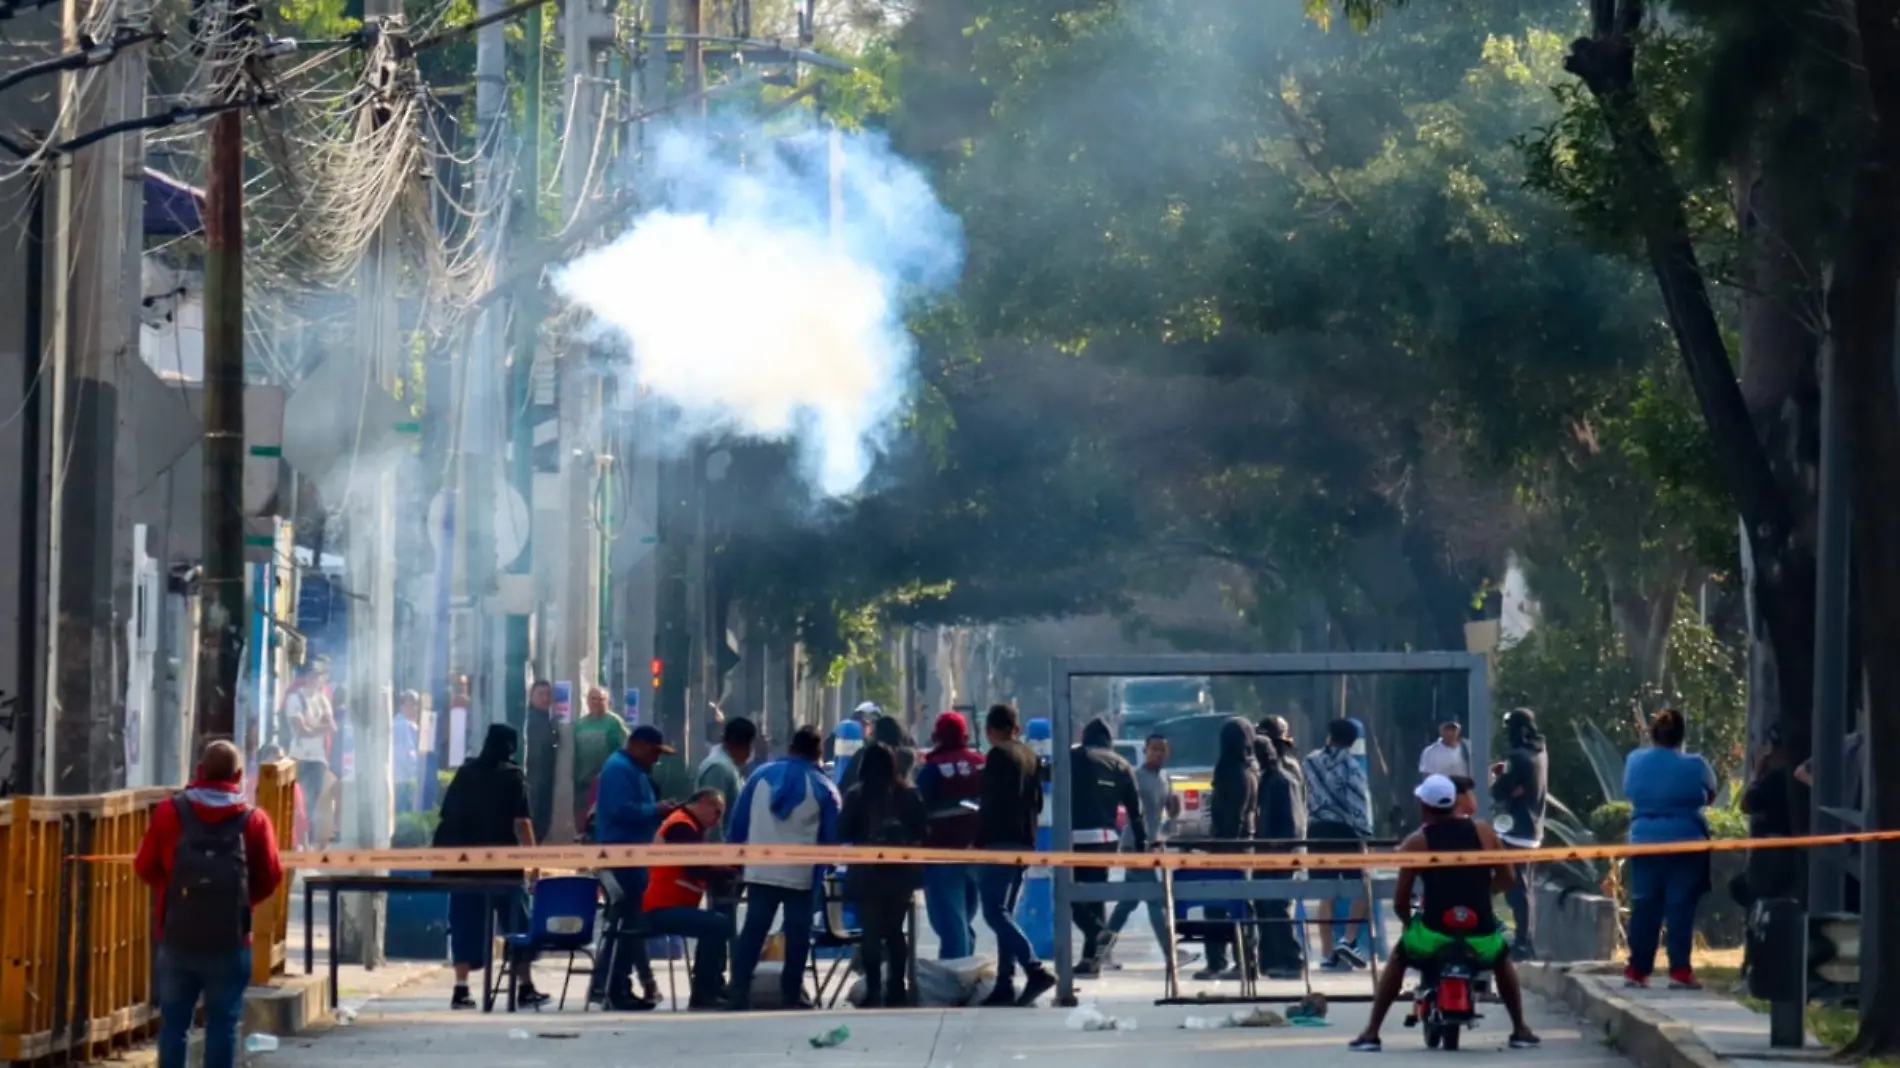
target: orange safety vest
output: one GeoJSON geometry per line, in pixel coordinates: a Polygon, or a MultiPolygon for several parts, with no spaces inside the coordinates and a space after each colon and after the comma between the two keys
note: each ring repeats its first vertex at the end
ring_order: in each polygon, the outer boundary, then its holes
{"type": "MultiPolygon", "coordinates": [[[[651,869],[648,885],[642,900],[642,910],[646,912],[672,908],[699,908],[706,890],[706,880],[690,875],[685,866],[656,866],[651,869]]],[[[662,823],[655,839],[656,844],[666,845],[667,832],[673,825],[683,824],[691,829],[696,837],[703,840],[704,832],[686,809],[682,808],[670,814],[662,823]]]]}

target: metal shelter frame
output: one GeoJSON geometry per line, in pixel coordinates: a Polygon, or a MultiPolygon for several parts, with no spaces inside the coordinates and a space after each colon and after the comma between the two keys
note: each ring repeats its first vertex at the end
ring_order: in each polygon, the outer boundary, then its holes
{"type": "MultiPolygon", "coordinates": [[[[1067,753],[1076,735],[1070,696],[1075,678],[1114,677],[1408,674],[1465,674],[1467,682],[1469,733],[1472,754],[1479,762],[1489,762],[1492,730],[1487,659],[1481,654],[1462,652],[1416,652],[1410,653],[1276,654],[1194,654],[1052,657],[1050,664],[1051,763],[1054,807],[1051,817],[1051,849],[1062,852],[1073,848],[1071,771],[1067,753]]],[[[1177,886],[1170,881],[1077,884],[1072,868],[1057,868],[1053,873],[1053,946],[1058,983],[1056,993],[1058,1005],[1075,1005],[1073,904],[1086,902],[1163,901],[1171,910],[1173,901],[1297,900],[1312,896],[1309,882],[1287,878],[1255,879],[1240,883],[1195,882],[1177,886]]],[[[1368,919],[1377,923],[1376,901],[1368,919]]]]}

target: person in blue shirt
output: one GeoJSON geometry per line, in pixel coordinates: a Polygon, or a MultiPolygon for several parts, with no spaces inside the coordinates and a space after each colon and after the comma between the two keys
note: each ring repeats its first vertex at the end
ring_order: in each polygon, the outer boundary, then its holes
{"type": "MultiPolygon", "coordinates": [[[[823,753],[823,737],[815,727],[799,727],[790,740],[788,755],[754,771],[741,791],[726,831],[729,844],[777,845],[837,844],[841,797],[818,765],[823,753]]],[[[729,1007],[741,1011],[750,1008],[752,980],[776,915],[783,909],[785,946],[780,991],[782,1007],[790,1009],[813,1008],[803,992],[803,973],[807,962],[814,911],[814,867],[809,864],[749,864],[742,873],[747,906],[744,925],[735,945],[729,1007]]]]}
{"type": "MultiPolygon", "coordinates": [[[[660,756],[675,752],[657,727],[643,724],[631,731],[623,748],[611,755],[601,770],[596,786],[595,837],[600,844],[653,844],[664,818],[680,806],[674,802],[660,800],[650,772],[660,756]]],[[[604,987],[598,979],[589,996],[616,1011],[647,1011],[656,1007],[661,997],[647,952],[645,933],[639,930],[640,907],[649,881],[646,867],[605,869],[600,875],[610,903],[608,927],[623,933],[607,951],[604,987]],[[644,996],[633,996],[630,975],[636,967],[640,972],[644,996]]]]}
{"type": "MultiPolygon", "coordinates": [[[[1716,785],[1713,769],[1701,755],[1683,752],[1687,725],[1684,715],[1674,708],[1663,708],[1650,719],[1651,745],[1633,752],[1626,761],[1624,792],[1632,808],[1629,838],[1632,845],[1706,840],[1710,833],[1703,809],[1714,800],[1716,785]]],[[[1708,853],[1637,855],[1627,861],[1632,903],[1628,927],[1629,961],[1624,975],[1628,986],[1647,987],[1661,940],[1666,929],[1670,988],[1699,990],[1691,960],[1697,905],[1711,885],[1708,853]]]]}

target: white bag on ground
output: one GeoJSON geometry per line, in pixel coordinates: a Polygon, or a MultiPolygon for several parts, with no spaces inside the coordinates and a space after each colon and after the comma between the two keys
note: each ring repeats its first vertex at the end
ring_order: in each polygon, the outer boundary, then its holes
{"type": "MultiPolygon", "coordinates": [[[[972,1004],[986,997],[995,984],[996,967],[993,959],[984,955],[954,960],[919,959],[916,965],[917,1004],[926,1007],[959,1007],[972,1004]]],[[[862,1007],[865,988],[864,979],[860,976],[853,981],[846,998],[853,1006],[862,1007]]]]}

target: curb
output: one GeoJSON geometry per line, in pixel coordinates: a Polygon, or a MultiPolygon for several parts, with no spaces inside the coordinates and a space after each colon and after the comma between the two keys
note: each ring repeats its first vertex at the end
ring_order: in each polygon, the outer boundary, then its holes
{"type": "Polygon", "coordinates": [[[1586,970],[1602,967],[1596,964],[1561,965],[1531,964],[1518,967],[1525,989],[1569,1008],[1588,1024],[1602,1026],[1605,1041],[1641,1068],[1719,1068],[1725,1062],[1688,1027],[1620,994],[1610,979],[1586,970]]]}

